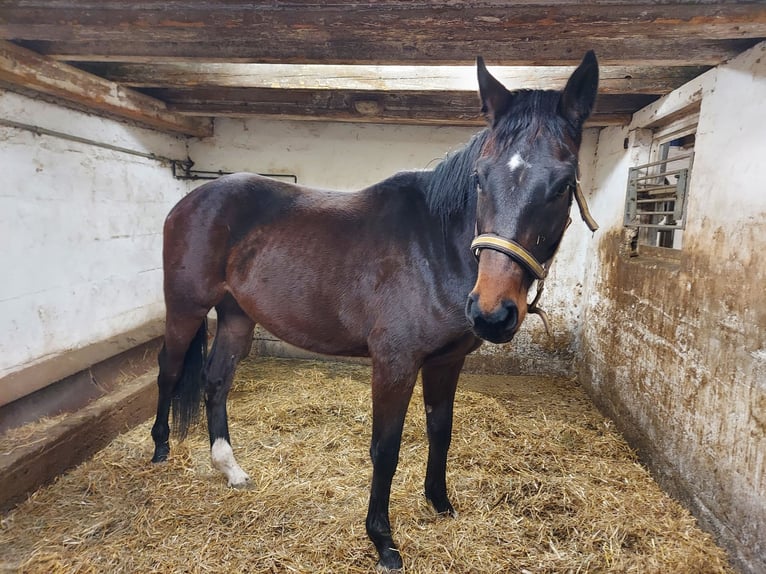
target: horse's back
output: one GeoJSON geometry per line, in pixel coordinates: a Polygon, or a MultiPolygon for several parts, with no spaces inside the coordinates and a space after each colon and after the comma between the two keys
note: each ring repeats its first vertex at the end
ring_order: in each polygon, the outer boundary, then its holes
{"type": "Polygon", "coordinates": [[[205,183],[181,199],[170,211],[165,221],[163,233],[163,261],[166,303],[188,300],[194,304],[212,306],[224,291],[226,265],[232,247],[254,228],[289,212],[300,191],[298,187],[254,174],[236,173],[205,183]]]}
{"type": "Polygon", "coordinates": [[[181,233],[188,233],[191,228],[207,228],[211,231],[217,225],[225,227],[234,238],[246,232],[247,227],[258,224],[280,213],[287,211],[304,189],[298,186],[250,173],[237,173],[222,177],[201,185],[179,201],[169,213],[165,225],[165,234],[172,234],[177,227],[181,233]]]}
{"type": "Polygon", "coordinates": [[[414,220],[422,211],[416,190],[419,179],[416,172],[402,172],[366,189],[349,192],[315,189],[280,181],[250,173],[231,174],[201,185],[179,201],[170,212],[165,220],[163,257],[166,277],[178,277],[178,281],[193,276],[203,279],[205,289],[210,289],[210,282],[222,282],[235,270],[240,275],[266,243],[281,252],[284,247],[290,248],[294,258],[305,259],[298,251],[307,256],[320,244],[326,257],[328,248],[341,254],[334,266],[362,245],[369,249],[382,244],[406,243],[406,229],[419,227],[414,220]]]}

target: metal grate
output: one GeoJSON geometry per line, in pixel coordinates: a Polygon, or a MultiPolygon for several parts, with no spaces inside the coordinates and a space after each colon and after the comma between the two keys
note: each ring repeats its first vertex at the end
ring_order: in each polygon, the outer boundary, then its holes
{"type": "Polygon", "coordinates": [[[691,152],[630,168],[628,179],[624,225],[632,227],[670,231],[685,229],[685,209],[689,177],[694,154],[691,152]]]}

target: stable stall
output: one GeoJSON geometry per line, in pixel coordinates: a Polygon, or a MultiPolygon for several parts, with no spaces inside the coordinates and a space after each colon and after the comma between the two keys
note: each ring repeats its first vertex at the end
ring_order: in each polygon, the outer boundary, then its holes
{"type": "Polygon", "coordinates": [[[0,282],[0,477],[2,568],[23,571],[370,571],[375,559],[362,520],[369,485],[370,371],[365,361],[321,357],[291,346],[259,327],[229,400],[232,447],[252,481],[246,490],[230,489],[210,465],[204,422],[173,446],[167,464],[151,465],[150,419],[157,407],[157,359],[164,331],[162,227],[170,208],[201,184],[229,173],[249,170],[289,184],[353,192],[404,170],[431,170],[485,126],[477,94],[476,55],[510,89],[562,89],[587,50],[594,49],[601,71],[596,105],[581,134],[578,177],[585,201],[600,228],[593,233],[580,219],[576,205],[540,298],[551,328],[530,314],[511,343],[484,344],[468,356],[458,391],[447,478],[458,519],[437,518],[421,496],[428,440],[419,389],[411,401],[392,497],[392,521],[408,570],[420,572],[761,572],[766,570],[766,302],[764,298],[766,205],[761,167],[766,143],[766,9],[758,2],[637,4],[625,2],[524,4],[511,11],[501,1],[469,5],[433,2],[226,4],[177,2],[157,7],[111,2],[22,2],[0,8],[0,163],[5,177],[0,210],[4,281],[0,282]]]}

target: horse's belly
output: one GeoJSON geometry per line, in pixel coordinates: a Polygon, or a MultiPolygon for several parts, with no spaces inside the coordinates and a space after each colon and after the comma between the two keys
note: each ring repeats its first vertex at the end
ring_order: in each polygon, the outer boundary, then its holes
{"type": "Polygon", "coordinates": [[[350,305],[345,305],[340,294],[333,291],[328,284],[295,277],[288,273],[275,274],[263,273],[240,285],[230,285],[230,291],[244,311],[257,323],[273,335],[286,342],[302,349],[317,353],[331,355],[368,356],[367,337],[369,332],[368,319],[350,305]]]}
{"type": "Polygon", "coordinates": [[[370,356],[366,341],[358,337],[354,337],[333,329],[333,323],[329,322],[322,325],[314,325],[310,328],[296,326],[295,322],[288,319],[270,318],[264,317],[256,321],[272,335],[289,344],[307,351],[326,355],[341,356],[370,356]]]}

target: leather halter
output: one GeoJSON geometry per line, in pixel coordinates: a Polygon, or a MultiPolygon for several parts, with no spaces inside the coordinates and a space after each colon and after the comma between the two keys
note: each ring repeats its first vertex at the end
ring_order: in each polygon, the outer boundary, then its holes
{"type": "MultiPolygon", "coordinates": [[[[478,261],[481,249],[491,249],[505,254],[513,259],[532,275],[538,281],[535,298],[527,307],[527,313],[539,315],[544,324],[547,334],[551,335],[547,314],[537,306],[543,290],[544,282],[555,253],[545,262],[539,262],[533,254],[520,244],[512,239],[508,239],[492,233],[476,235],[471,244],[471,249],[478,261]]],[[[591,231],[594,232],[599,228],[590,212],[578,178],[574,190],[574,196],[577,202],[581,217],[591,231]]],[[[570,217],[564,230],[564,233],[571,222],[570,217]]]]}

